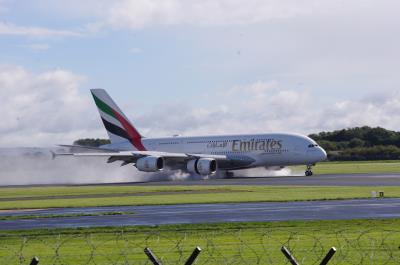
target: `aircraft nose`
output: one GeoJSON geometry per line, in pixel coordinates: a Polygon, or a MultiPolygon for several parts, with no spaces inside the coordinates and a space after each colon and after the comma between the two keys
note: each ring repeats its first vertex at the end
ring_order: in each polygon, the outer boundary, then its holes
{"type": "Polygon", "coordinates": [[[315,163],[323,161],[327,159],[327,154],[325,150],[322,147],[318,146],[319,147],[315,147],[307,151],[307,155],[309,159],[315,163]]]}
{"type": "Polygon", "coordinates": [[[320,158],[320,160],[323,161],[327,159],[327,154],[325,150],[321,147],[319,147],[319,153],[318,151],[320,158]]]}

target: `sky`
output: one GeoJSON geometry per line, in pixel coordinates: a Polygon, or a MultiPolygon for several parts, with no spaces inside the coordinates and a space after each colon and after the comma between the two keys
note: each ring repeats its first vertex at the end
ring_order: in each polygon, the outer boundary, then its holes
{"type": "Polygon", "coordinates": [[[282,132],[312,133],[364,125],[379,126],[398,131],[400,127],[400,17],[398,13],[400,2],[393,0],[328,0],[324,1],[308,0],[97,0],[57,0],[0,0],[0,110],[3,115],[0,124],[0,147],[25,146],[52,146],[58,144],[69,144],[78,138],[107,137],[89,93],[90,88],[105,88],[142,134],[148,137],[152,136],[282,132]]]}

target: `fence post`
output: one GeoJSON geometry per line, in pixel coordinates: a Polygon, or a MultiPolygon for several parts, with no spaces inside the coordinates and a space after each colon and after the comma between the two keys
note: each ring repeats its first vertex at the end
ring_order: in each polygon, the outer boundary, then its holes
{"type": "Polygon", "coordinates": [[[149,259],[153,264],[154,265],[162,265],[162,263],[158,261],[156,257],[152,252],[150,248],[146,247],[144,250],[145,254],[147,255],[149,259]]]}
{"type": "Polygon", "coordinates": [[[194,250],[191,255],[186,262],[185,265],[191,265],[193,264],[200,253],[201,252],[201,248],[197,246],[194,250]]]}
{"type": "Polygon", "coordinates": [[[31,262],[30,265],[38,265],[39,263],[39,259],[36,257],[34,257],[31,262]]]}
{"type": "Polygon", "coordinates": [[[285,256],[290,262],[293,265],[299,265],[295,258],[294,257],[290,252],[285,246],[282,246],[281,249],[282,252],[285,256]]]}
{"type": "Polygon", "coordinates": [[[333,256],[336,252],[336,248],[334,247],[332,247],[329,251],[325,257],[321,262],[320,265],[324,265],[328,264],[328,263],[333,256]]]}

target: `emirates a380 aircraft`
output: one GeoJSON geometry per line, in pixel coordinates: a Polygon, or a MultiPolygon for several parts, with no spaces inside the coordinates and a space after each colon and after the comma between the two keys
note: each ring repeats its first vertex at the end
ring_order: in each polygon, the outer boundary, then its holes
{"type": "MultiPolygon", "coordinates": [[[[208,136],[199,136],[185,137],[179,136],[160,138],[147,138],[142,136],[122,112],[105,90],[101,89],[92,89],[91,93],[98,108],[101,118],[109,136],[111,144],[104,145],[99,148],[88,148],[97,150],[96,152],[86,153],[67,153],[54,155],[70,155],[78,157],[108,157],[108,163],[119,161],[124,165],[133,164],[139,171],[150,172],[156,172],[168,168],[174,170],[181,170],[204,176],[215,174],[217,171],[224,172],[224,176],[231,177],[234,170],[262,167],[269,168],[280,168],[293,165],[307,165],[305,176],[312,176],[311,168],[315,163],[325,160],[327,156],[325,151],[313,140],[306,136],[297,134],[279,133],[208,136]]],[[[78,146],[84,149],[89,147],[78,146]]],[[[77,146],[63,145],[71,147],[77,146]]]]}

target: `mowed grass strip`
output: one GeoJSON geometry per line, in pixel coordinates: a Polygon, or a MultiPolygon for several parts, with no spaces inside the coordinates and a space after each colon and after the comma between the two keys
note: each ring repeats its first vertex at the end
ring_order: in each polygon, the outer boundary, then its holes
{"type": "Polygon", "coordinates": [[[282,245],[287,246],[302,264],[319,264],[323,257],[332,246],[337,247],[337,252],[330,263],[335,264],[400,264],[399,246],[400,236],[400,219],[392,220],[358,220],[336,221],[288,222],[252,223],[235,223],[192,225],[180,225],[149,227],[101,228],[50,230],[17,231],[0,234],[0,264],[26,264],[34,256],[38,256],[42,264],[72,264],[76,265],[85,264],[148,264],[147,258],[142,251],[146,247],[150,247],[163,264],[183,264],[191,253],[195,246],[200,246],[202,251],[196,264],[287,264],[286,260],[280,251],[282,245]]]}
{"type": "Polygon", "coordinates": [[[148,193],[167,192],[187,192],[194,191],[213,192],[224,191],[226,187],[216,186],[176,186],[146,186],[124,185],[111,185],[87,186],[50,186],[28,187],[20,186],[22,187],[4,187],[0,188],[0,199],[13,198],[38,197],[49,196],[85,196],[102,194],[106,195],[111,194],[111,195],[126,194],[148,193]]]}
{"type": "MultiPolygon", "coordinates": [[[[369,173],[400,173],[400,161],[396,160],[396,161],[389,160],[391,161],[360,161],[354,162],[356,161],[344,162],[325,162],[319,163],[313,168],[313,172],[320,175],[325,174],[346,174],[369,173]]],[[[297,170],[301,168],[296,167],[297,170]]]]}
{"type": "MultiPolygon", "coordinates": [[[[344,199],[361,198],[369,198],[371,195],[371,191],[385,191],[385,197],[400,197],[400,187],[393,186],[387,187],[322,187],[310,186],[306,187],[302,186],[233,186],[229,187],[223,186],[219,186],[226,191],[203,194],[199,193],[169,194],[165,194],[155,193],[150,196],[133,196],[94,198],[49,199],[44,200],[4,201],[0,202],[0,209],[30,209],[64,207],[114,206],[137,205],[183,204],[198,203],[223,203],[246,202],[277,201],[293,201],[316,200],[344,199]]],[[[193,190],[197,187],[189,187],[193,190]]]]}

